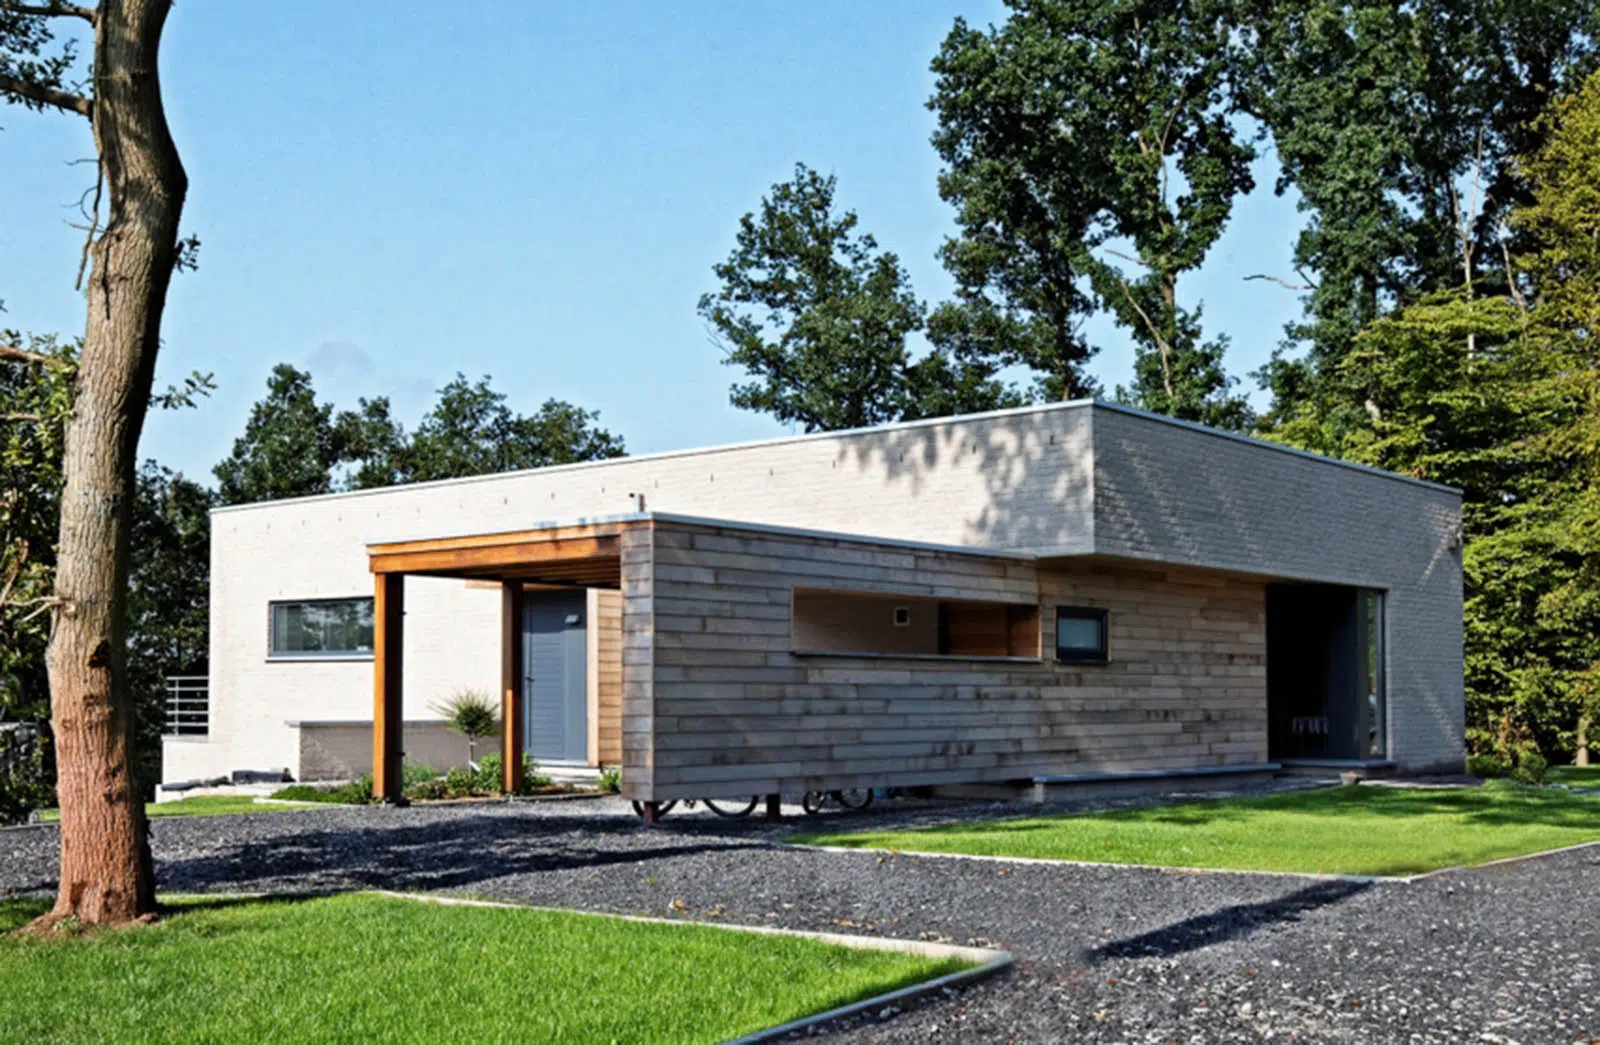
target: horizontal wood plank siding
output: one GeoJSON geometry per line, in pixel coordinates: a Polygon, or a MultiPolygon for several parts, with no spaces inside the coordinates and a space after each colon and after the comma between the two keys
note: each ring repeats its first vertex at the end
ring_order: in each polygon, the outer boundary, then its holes
{"type": "Polygon", "coordinates": [[[624,539],[626,784],[641,750],[627,747],[627,722],[648,742],[650,791],[628,784],[635,797],[678,798],[819,788],[997,781],[1049,774],[1254,764],[1266,760],[1265,603],[1263,583],[1199,570],[1092,564],[1046,569],[1016,560],[858,544],[657,520],[651,524],[653,574],[646,583],[652,632],[643,638],[628,630],[644,622],[644,598],[626,579],[637,560],[624,539]],[[993,648],[1039,650],[1041,633],[1053,636],[1056,605],[1103,606],[1110,611],[1111,663],[1103,666],[1056,665],[1051,640],[1042,643],[1046,659],[1037,662],[794,655],[788,626],[794,588],[832,587],[842,590],[1030,603],[1038,613],[999,620],[993,648]]]}

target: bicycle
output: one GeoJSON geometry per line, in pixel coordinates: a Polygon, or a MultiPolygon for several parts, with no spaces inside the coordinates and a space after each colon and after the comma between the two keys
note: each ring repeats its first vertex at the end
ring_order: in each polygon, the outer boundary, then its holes
{"type": "MultiPolygon", "coordinates": [[[[717,799],[683,800],[681,804],[687,809],[691,809],[698,803],[703,803],[707,809],[717,816],[730,819],[744,818],[754,812],[761,802],[763,796],[753,795],[746,801],[742,802],[736,799],[717,799]]],[[[677,799],[660,803],[656,811],[657,818],[663,817],[681,803],[677,799]]],[[[645,818],[645,804],[639,801],[632,801],[632,809],[641,819],[645,818]]]]}
{"type": "Polygon", "coordinates": [[[874,797],[872,789],[856,788],[827,791],[807,791],[802,798],[802,808],[809,815],[818,815],[831,802],[846,810],[855,811],[864,810],[871,805],[874,797]]]}

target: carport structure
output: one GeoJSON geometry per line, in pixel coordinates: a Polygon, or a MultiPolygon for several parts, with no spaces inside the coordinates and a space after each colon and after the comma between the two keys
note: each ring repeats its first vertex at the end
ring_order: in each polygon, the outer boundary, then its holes
{"type": "Polygon", "coordinates": [[[526,586],[617,589],[621,586],[624,531],[643,522],[642,516],[637,521],[615,521],[486,534],[388,542],[368,545],[369,566],[374,578],[374,657],[373,780],[375,796],[386,801],[400,797],[404,738],[402,709],[405,595],[405,577],[422,576],[501,584],[501,691],[503,786],[510,794],[523,784],[523,645],[520,635],[526,586]]]}

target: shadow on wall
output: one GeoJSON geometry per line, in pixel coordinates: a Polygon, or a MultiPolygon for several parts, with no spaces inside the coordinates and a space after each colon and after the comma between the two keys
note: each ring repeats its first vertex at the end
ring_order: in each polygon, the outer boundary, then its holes
{"type": "Polygon", "coordinates": [[[1007,415],[979,423],[894,428],[841,442],[835,463],[883,473],[889,484],[907,487],[913,499],[933,513],[949,507],[940,501],[939,478],[974,467],[984,480],[987,498],[972,517],[951,521],[949,530],[930,540],[1006,549],[1059,548],[1086,553],[1092,549],[1090,410],[1078,408],[1007,415]]]}

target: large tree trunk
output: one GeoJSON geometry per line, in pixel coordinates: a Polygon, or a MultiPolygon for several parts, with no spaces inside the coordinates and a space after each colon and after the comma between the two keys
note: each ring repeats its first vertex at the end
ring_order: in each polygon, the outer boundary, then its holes
{"type": "Polygon", "coordinates": [[[178,222],[188,183],[164,117],[157,67],[158,49],[170,0],[104,0],[95,25],[93,129],[108,206],[106,227],[93,245],[85,337],[66,434],[56,582],[57,615],[47,654],[58,765],[61,859],[58,898],[46,921],[72,917],[87,925],[126,923],[155,911],[154,883],[142,797],[134,780],[133,711],[126,681],[124,639],[129,532],[137,447],[151,391],[165,298],[177,257],[178,222]]]}

